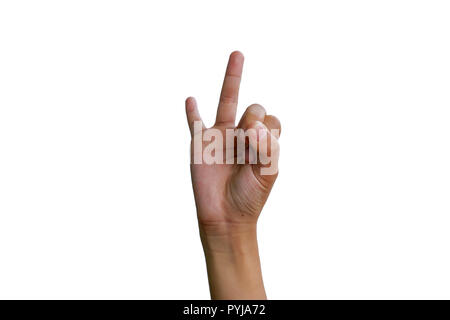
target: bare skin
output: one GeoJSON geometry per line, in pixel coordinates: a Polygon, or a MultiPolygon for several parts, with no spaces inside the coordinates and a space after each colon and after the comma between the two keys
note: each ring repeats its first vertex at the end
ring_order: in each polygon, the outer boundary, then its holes
{"type": "MultiPolygon", "coordinates": [[[[258,158],[258,163],[232,164],[191,164],[191,173],[201,238],[205,254],[211,295],[211,299],[267,299],[262,278],[256,232],[257,221],[278,174],[276,167],[275,174],[265,175],[261,173],[261,168],[270,165],[261,163],[258,158]]],[[[235,122],[239,91],[244,59],[240,52],[233,52],[230,56],[220,97],[215,124],[209,130],[203,125],[201,130],[194,132],[194,121],[202,121],[200,116],[195,99],[191,97],[186,100],[186,112],[192,138],[198,135],[202,135],[213,128],[221,130],[225,138],[225,130],[240,128],[245,129],[254,128],[260,130],[255,148],[259,148],[262,143],[273,142],[268,144],[270,153],[277,161],[279,153],[278,141],[279,135],[271,133],[271,129],[281,129],[280,121],[275,117],[267,114],[262,106],[255,104],[248,107],[236,127],[235,122]]]]}

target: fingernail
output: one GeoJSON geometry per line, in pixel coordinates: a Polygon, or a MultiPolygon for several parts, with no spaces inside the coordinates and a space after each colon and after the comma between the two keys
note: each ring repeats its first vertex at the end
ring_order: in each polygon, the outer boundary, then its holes
{"type": "Polygon", "coordinates": [[[257,120],[255,124],[255,128],[257,131],[258,135],[258,139],[260,140],[265,138],[267,134],[267,132],[266,128],[262,122],[258,121],[257,120]]]}

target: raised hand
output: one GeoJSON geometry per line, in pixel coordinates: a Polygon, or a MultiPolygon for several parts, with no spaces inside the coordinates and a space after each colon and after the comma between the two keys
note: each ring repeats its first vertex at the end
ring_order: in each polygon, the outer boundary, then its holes
{"type": "Polygon", "coordinates": [[[221,93],[215,125],[207,130],[201,119],[195,99],[191,97],[186,100],[186,114],[192,138],[191,149],[191,173],[201,237],[206,256],[212,297],[233,299],[248,298],[265,298],[260,271],[256,237],[256,226],[257,220],[278,175],[278,168],[280,121],[275,117],[267,114],[262,106],[254,104],[247,108],[237,126],[235,122],[239,91],[244,59],[240,52],[233,52],[230,56],[221,93]],[[235,279],[238,265],[235,260],[225,271],[224,267],[237,253],[242,261],[246,261],[246,268],[239,270],[251,273],[246,276],[240,275],[239,285],[235,284],[233,290],[223,277],[225,273],[228,278],[235,279]],[[243,154],[239,154],[237,142],[240,138],[245,148],[243,154]],[[217,265],[218,257],[225,258],[221,266],[217,265]],[[247,288],[240,286],[248,280],[247,288]],[[217,161],[205,159],[208,155],[217,161]],[[216,147],[211,153],[211,145],[216,147]],[[248,132],[247,139],[244,135],[248,132]]]}

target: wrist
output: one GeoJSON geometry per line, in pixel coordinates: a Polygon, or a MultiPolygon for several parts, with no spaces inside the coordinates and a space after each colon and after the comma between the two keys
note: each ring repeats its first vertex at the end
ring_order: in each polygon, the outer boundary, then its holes
{"type": "Polygon", "coordinates": [[[256,223],[249,225],[220,225],[210,226],[200,225],[200,233],[206,260],[211,296],[212,299],[266,299],[262,277],[256,232],[256,223]]]}
{"type": "Polygon", "coordinates": [[[257,236],[257,228],[256,223],[244,223],[246,224],[238,223],[229,223],[223,222],[221,223],[207,224],[203,223],[199,223],[200,235],[205,255],[218,254],[231,254],[236,255],[258,253],[257,236]]]}

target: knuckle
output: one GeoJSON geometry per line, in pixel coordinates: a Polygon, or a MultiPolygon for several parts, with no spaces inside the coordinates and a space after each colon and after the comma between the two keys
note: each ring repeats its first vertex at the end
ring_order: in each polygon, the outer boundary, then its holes
{"type": "Polygon", "coordinates": [[[222,94],[220,98],[221,103],[226,104],[232,104],[237,103],[237,99],[234,95],[230,95],[222,94]]]}
{"type": "Polygon", "coordinates": [[[266,114],[266,110],[265,109],[262,105],[258,104],[252,104],[247,108],[248,112],[255,114],[266,114]]]}

